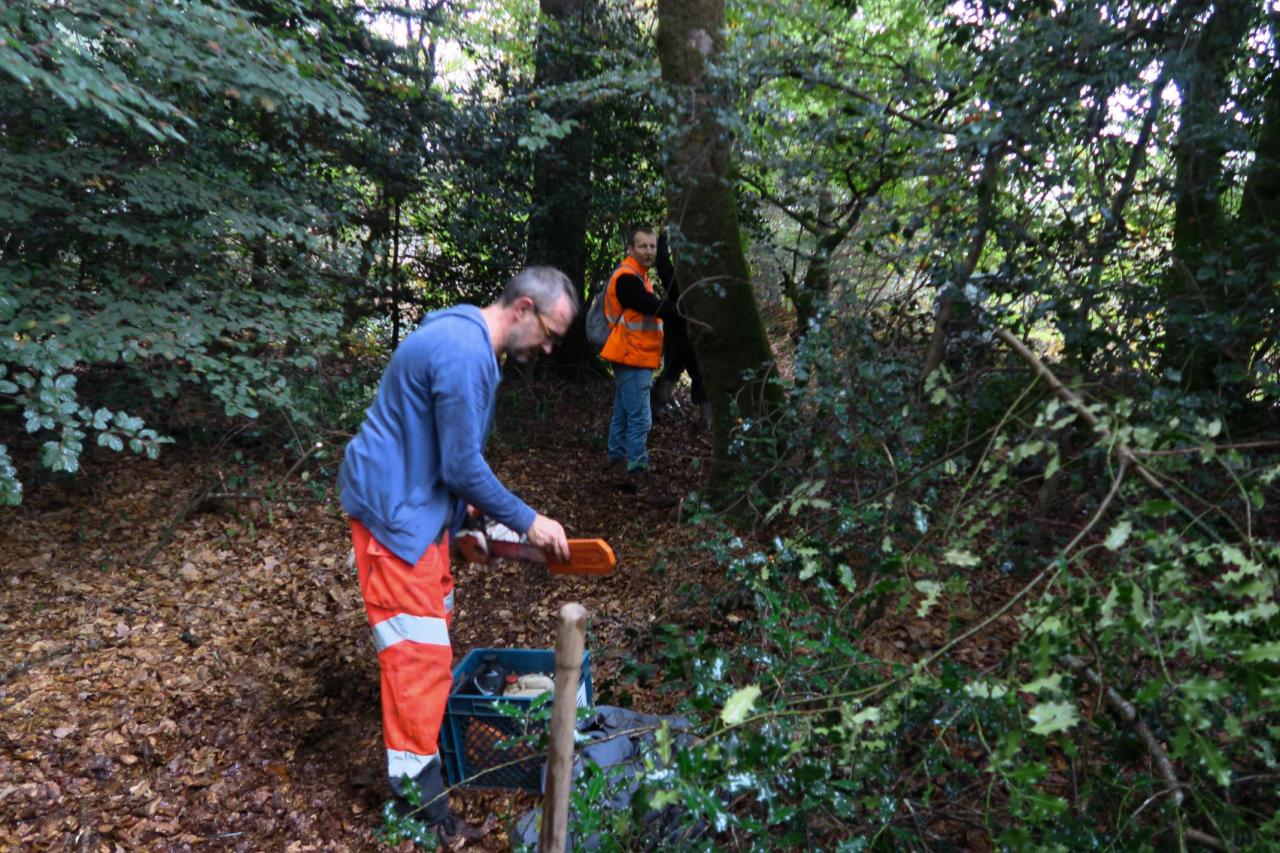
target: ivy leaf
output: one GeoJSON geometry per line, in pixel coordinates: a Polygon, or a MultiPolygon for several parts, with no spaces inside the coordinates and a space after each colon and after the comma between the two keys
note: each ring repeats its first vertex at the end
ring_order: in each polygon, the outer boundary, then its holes
{"type": "Polygon", "coordinates": [[[1019,691],[1033,693],[1037,695],[1045,691],[1056,692],[1061,692],[1063,676],[1059,673],[1054,673],[1046,677],[1040,678],[1022,685],[1019,689],[1019,691]]]}
{"type": "Polygon", "coordinates": [[[720,716],[723,722],[729,725],[735,725],[742,722],[751,711],[757,699],[761,693],[761,689],[756,684],[738,690],[727,700],[720,716]]]}
{"type": "Polygon", "coordinates": [[[1064,731],[1077,725],[1079,721],[1079,716],[1074,704],[1067,702],[1044,702],[1036,705],[1029,711],[1028,716],[1036,724],[1031,728],[1034,733],[1046,735],[1059,731],[1064,731]]]}
{"type": "Polygon", "coordinates": [[[655,734],[655,740],[658,750],[658,754],[664,765],[670,765],[672,758],[672,752],[674,741],[668,720],[663,720],[658,730],[655,734]]]}
{"type": "Polygon", "coordinates": [[[1008,687],[1002,684],[978,680],[965,684],[965,691],[967,695],[975,698],[988,699],[999,699],[1008,694],[1008,687]]]}
{"type": "Polygon", "coordinates": [[[1042,478],[1046,481],[1053,477],[1059,470],[1061,463],[1056,447],[1052,447],[1053,451],[1050,456],[1042,478]]]}
{"type": "Polygon", "coordinates": [[[1215,680],[1202,676],[1198,676],[1180,684],[1179,688],[1192,698],[1200,700],[1217,700],[1230,695],[1231,690],[1229,686],[1215,680]]]}
{"type": "Polygon", "coordinates": [[[1222,552],[1223,561],[1238,566],[1238,570],[1229,572],[1222,576],[1222,581],[1226,583],[1234,583],[1242,580],[1248,575],[1258,575],[1261,571],[1261,566],[1247,557],[1239,548],[1232,546],[1226,546],[1222,552]]]}
{"type": "Polygon", "coordinates": [[[1060,796],[1035,792],[1025,793],[1029,813],[1039,820],[1047,820],[1062,814],[1066,812],[1069,806],[1068,802],[1060,796]]]}
{"type": "Polygon", "coordinates": [[[22,484],[17,478],[17,473],[11,461],[7,448],[4,444],[0,444],[0,506],[20,504],[22,499],[22,484]]]}
{"type": "Polygon", "coordinates": [[[1165,499],[1154,499],[1143,502],[1138,508],[1138,512],[1157,518],[1164,517],[1173,513],[1177,510],[1177,505],[1172,501],[1165,499]]]}
{"type": "Polygon", "coordinates": [[[1196,734],[1194,741],[1197,749],[1204,764],[1219,785],[1226,786],[1231,782],[1231,771],[1228,763],[1220,750],[1208,740],[1196,734]]]}

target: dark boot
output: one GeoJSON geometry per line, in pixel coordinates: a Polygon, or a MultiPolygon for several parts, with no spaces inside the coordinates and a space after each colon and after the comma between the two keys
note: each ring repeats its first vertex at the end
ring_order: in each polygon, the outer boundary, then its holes
{"type": "Polygon", "coordinates": [[[402,818],[411,818],[420,822],[440,838],[442,846],[446,846],[445,837],[451,842],[457,833],[457,823],[451,811],[443,777],[441,762],[437,760],[428,765],[413,780],[393,782],[394,798],[393,802],[396,815],[402,818]]]}
{"type": "Polygon", "coordinates": [[[624,460],[615,460],[608,463],[604,468],[605,481],[612,487],[620,491],[633,492],[635,488],[628,475],[628,463],[624,460]]]}
{"type": "Polygon", "coordinates": [[[676,505],[678,499],[667,493],[651,469],[639,469],[628,472],[628,479],[633,483],[633,490],[639,495],[641,502],[656,508],[669,508],[676,505]]]}

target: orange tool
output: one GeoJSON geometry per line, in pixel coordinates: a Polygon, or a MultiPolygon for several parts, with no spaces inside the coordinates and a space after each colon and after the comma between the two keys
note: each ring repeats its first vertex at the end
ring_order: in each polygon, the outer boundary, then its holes
{"type": "Polygon", "coordinates": [[[569,539],[570,561],[563,562],[550,558],[543,550],[531,544],[492,539],[479,530],[463,530],[458,533],[454,541],[457,554],[469,562],[487,564],[496,559],[504,559],[545,565],[551,574],[606,576],[611,575],[616,565],[616,557],[608,543],[602,539],[569,539]]]}

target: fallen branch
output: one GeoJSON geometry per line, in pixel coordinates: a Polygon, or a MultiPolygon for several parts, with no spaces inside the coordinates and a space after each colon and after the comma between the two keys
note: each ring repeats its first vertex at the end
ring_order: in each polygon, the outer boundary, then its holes
{"type": "MultiPolygon", "coordinates": [[[[272,498],[258,492],[238,492],[216,491],[221,482],[211,481],[195,491],[170,521],[160,538],[149,550],[140,562],[140,568],[147,568],[161,550],[170,543],[179,525],[209,502],[219,500],[257,500],[264,501],[268,507],[272,507],[283,499],[283,486],[288,480],[323,444],[317,443],[293,463],[277,484],[281,492],[272,498]]],[[[289,498],[293,502],[303,502],[303,498],[289,498]]]]}
{"type": "MultiPolygon", "coordinates": [[[[1181,808],[1185,798],[1184,791],[1186,787],[1177,777],[1172,762],[1164,748],[1138,713],[1135,707],[1112,687],[1104,685],[1101,676],[1091,668],[1085,660],[1077,656],[1068,654],[1064,656],[1064,660],[1074,673],[1082,677],[1100,692],[1114,711],[1126,722],[1131,725],[1153,760],[1159,775],[1172,795],[1175,807],[1181,808]]],[[[1188,828],[1183,832],[1186,838],[1216,850],[1227,851],[1229,847],[1218,838],[1198,830],[1188,828]]]]}
{"type": "Polygon", "coordinates": [[[1230,849],[1226,844],[1216,837],[1192,828],[1187,828],[1184,833],[1185,837],[1189,840],[1210,848],[1224,853],[1230,849]]]}
{"type": "Polygon", "coordinates": [[[1162,494],[1190,518],[1193,524],[1212,539],[1221,543],[1223,538],[1173,495],[1171,491],[1139,460],[1139,454],[1126,443],[1115,439],[1114,434],[1103,425],[1098,417],[1091,411],[1080,397],[1064,385],[1030,348],[1008,330],[995,325],[994,333],[1002,340],[1040,376],[1062,400],[1066,403],[1097,432],[1109,439],[1115,440],[1116,452],[1121,462],[1130,464],[1145,483],[1162,494]]]}
{"type": "MultiPolygon", "coordinates": [[[[1251,442],[1239,442],[1210,445],[1215,452],[1220,452],[1232,450],[1244,450],[1267,449],[1280,446],[1280,442],[1274,441],[1255,441],[1251,442]]],[[[1203,452],[1204,448],[1197,446],[1154,450],[1143,450],[1135,451],[1136,454],[1145,457],[1158,457],[1183,455],[1203,452]]]]}
{"type": "MultiPolygon", "coordinates": [[[[1099,418],[1090,411],[1082,399],[1064,384],[1058,378],[1021,340],[1004,328],[996,327],[994,332],[1047,383],[1055,393],[1094,429],[1108,438],[1112,437],[1110,431],[1103,427],[1099,418]]],[[[1164,492],[1164,487],[1140,461],[1137,455],[1126,443],[1116,442],[1117,454],[1121,460],[1132,464],[1140,477],[1149,485],[1164,492]]]]}
{"type": "Polygon", "coordinates": [[[139,567],[144,569],[148,568],[158,553],[172,540],[178,526],[201,507],[219,485],[218,481],[210,481],[195,491],[189,499],[172,518],[160,538],[148,551],[140,562],[139,567]]]}
{"type": "MultiPolygon", "coordinates": [[[[305,453],[300,456],[280,479],[277,484],[281,493],[283,493],[283,487],[296,471],[318,450],[324,446],[322,442],[315,442],[305,453]]],[[[269,502],[269,505],[273,505],[281,499],[278,496],[269,502]]]]}
{"type": "Polygon", "coordinates": [[[1181,806],[1184,799],[1183,786],[1177,779],[1170,759],[1162,746],[1138,714],[1136,708],[1116,691],[1113,687],[1105,686],[1099,674],[1089,667],[1086,661],[1074,655],[1064,655],[1064,660],[1073,671],[1084,678],[1104,695],[1109,705],[1127,722],[1132,725],[1155,762],[1160,775],[1173,794],[1175,805],[1181,806]]]}
{"type": "Polygon", "coordinates": [[[1087,523],[1059,553],[1057,557],[992,614],[982,621],[947,643],[927,658],[921,666],[928,667],[945,655],[953,648],[971,637],[984,630],[1012,608],[1016,603],[1026,596],[1046,577],[1055,576],[1065,564],[1066,558],[1099,522],[1118,493],[1127,471],[1128,465],[1123,461],[1107,494],[1087,523]]]}
{"type": "Polygon", "coordinates": [[[0,684],[4,684],[12,678],[32,668],[61,657],[69,655],[77,651],[75,644],[70,644],[64,647],[31,658],[10,668],[0,675],[0,684]]]}

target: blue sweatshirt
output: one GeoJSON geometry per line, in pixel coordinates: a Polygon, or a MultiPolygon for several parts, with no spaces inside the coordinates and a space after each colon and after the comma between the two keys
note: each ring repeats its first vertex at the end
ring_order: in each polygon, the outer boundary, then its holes
{"type": "Polygon", "coordinates": [[[476,506],[488,516],[517,531],[526,532],[537,514],[501,484],[481,455],[493,418],[500,371],[485,321],[478,307],[464,305],[429,313],[419,328],[402,342],[392,356],[362,427],[346,448],[338,480],[341,503],[346,512],[364,524],[378,541],[409,564],[414,564],[445,528],[458,529],[466,502],[476,506]]]}

